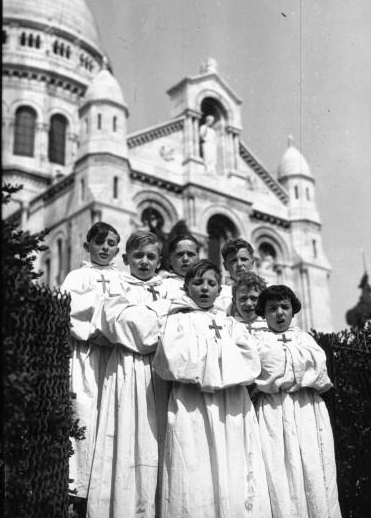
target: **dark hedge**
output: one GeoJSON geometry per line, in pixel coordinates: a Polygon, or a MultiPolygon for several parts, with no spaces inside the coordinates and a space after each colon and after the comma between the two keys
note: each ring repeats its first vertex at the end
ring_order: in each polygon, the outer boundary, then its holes
{"type": "MultiPolygon", "coordinates": [[[[4,515],[8,518],[68,518],[68,460],[72,451],[68,435],[79,435],[80,431],[72,419],[69,385],[69,341],[70,326],[69,322],[70,302],[69,296],[34,283],[40,274],[34,271],[33,265],[35,253],[47,249],[42,243],[47,231],[32,235],[17,229],[11,221],[4,221],[2,227],[2,274],[3,296],[2,314],[4,407],[4,461],[3,465],[5,486],[4,515]]],[[[19,189],[6,185],[2,192],[2,202],[7,204],[12,193],[19,189]]]]}
{"type": "Polygon", "coordinates": [[[313,332],[313,336],[326,352],[329,373],[335,388],[323,395],[329,410],[333,428],[337,466],[339,497],[343,518],[365,518],[371,515],[371,322],[365,328],[357,332],[349,331],[344,331],[337,334],[325,334],[313,332]]]}

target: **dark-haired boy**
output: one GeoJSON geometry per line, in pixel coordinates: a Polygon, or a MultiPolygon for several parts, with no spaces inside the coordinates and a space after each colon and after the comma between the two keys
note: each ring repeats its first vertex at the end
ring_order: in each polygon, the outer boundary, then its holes
{"type": "Polygon", "coordinates": [[[163,274],[163,281],[164,297],[168,299],[173,299],[182,297],[184,294],[184,278],[190,266],[199,260],[199,255],[200,245],[197,240],[193,235],[188,233],[175,236],[169,244],[169,256],[171,268],[171,272],[167,272],[163,274]]]}
{"type": "Polygon", "coordinates": [[[77,489],[77,497],[86,498],[88,489],[96,437],[96,431],[99,420],[99,405],[103,384],[104,374],[107,360],[112,348],[98,346],[96,338],[93,342],[90,337],[95,334],[93,318],[95,309],[105,298],[122,292],[122,286],[118,272],[113,262],[119,250],[120,237],[115,228],[101,221],[94,224],[87,233],[83,247],[90,257],[90,261],[83,261],[82,266],[71,271],[66,277],[60,290],[69,292],[71,297],[71,345],[72,355],[70,363],[70,387],[75,396],[73,403],[75,418],[79,420],[79,425],[85,427],[85,440],[75,440],[71,438],[74,453],[70,460],[70,477],[73,481],[71,489],[77,489]]]}
{"type": "Polygon", "coordinates": [[[200,260],[189,268],[184,281],[186,295],[181,300],[173,301],[161,331],[161,336],[153,364],[155,370],[163,379],[173,382],[168,407],[168,415],[164,457],[162,461],[163,475],[160,486],[161,502],[159,517],[167,518],[204,518],[248,516],[255,518],[271,518],[271,512],[266,479],[255,412],[246,388],[259,374],[260,368],[255,341],[244,326],[213,306],[220,291],[220,270],[209,260],[200,260]]]}

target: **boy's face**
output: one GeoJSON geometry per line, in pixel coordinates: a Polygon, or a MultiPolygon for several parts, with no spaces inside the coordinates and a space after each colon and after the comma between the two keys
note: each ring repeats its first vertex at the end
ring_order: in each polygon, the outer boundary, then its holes
{"type": "Polygon", "coordinates": [[[196,244],[190,240],[182,240],[177,244],[175,249],[170,255],[170,262],[173,269],[176,274],[184,278],[189,268],[189,267],[197,262],[199,258],[199,253],[198,253],[196,244]]]}
{"type": "Polygon", "coordinates": [[[195,302],[197,306],[203,309],[207,309],[213,306],[213,304],[221,289],[220,285],[213,270],[207,270],[202,276],[198,276],[191,279],[188,284],[187,291],[188,296],[195,302]]]}
{"type": "Polygon", "coordinates": [[[241,286],[237,289],[235,301],[237,312],[242,319],[247,322],[253,322],[257,316],[255,312],[255,309],[260,292],[254,287],[241,286]]]}
{"type": "Polygon", "coordinates": [[[159,254],[158,245],[154,244],[147,244],[139,248],[132,250],[126,255],[124,257],[125,264],[128,264],[130,268],[130,273],[135,277],[142,280],[148,280],[152,278],[161,259],[159,254]]]}
{"type": "Polygon", "coordinates": [[[101,266],[106,266],[110,264],[113,259],[117,254],[119,250],[118,243],[118,237],[113,231],[109,231],[105,237],[99,235],[94,238],[88,243],[84,243],[84,250],[90,254],[90,259],[92,263],[97,264],[101,266]]]}
{"type": "Polygon", "coordinates": [[[290,325],[291,321],[293,317],[293,311],[292,307],[291,300],[287,299],[283,299],[279,301],[267,300],[265,307],[265,316],[268,327],[275,332],[282,333],[286,331],[290,325]]]}
{"type": "Polygon", "coordinates": [[[253,258],[249,252],[246,248],[241,248],[236,252],[232,252],[227,255],[226,259],[223,264],[232,279],[235,280],[242,274],[246,273],[251,270],[254,264],[253,258]]]}

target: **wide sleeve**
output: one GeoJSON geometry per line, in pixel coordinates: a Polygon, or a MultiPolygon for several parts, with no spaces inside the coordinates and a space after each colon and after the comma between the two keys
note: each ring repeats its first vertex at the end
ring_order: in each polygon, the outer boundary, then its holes
{"type": "Polygon", "coordinates": [[[71,309],[70,314],[71,334],[75,339],[86,341],[91,334],[91,323],[97,306],[101,297],[100,296],[98,289],[90,284],[81,271],[77,270],[68,274],[61,287],[61,291],[67,291],[71,297],[71,309]]]}
{"type": "Polygon", "coordinates": [[[292,358],[292,362],[295,379],[295,381],[289,392],[297,390],[301,388],[312,388],[321,393],[330,389],[333,385],[328,376],[326,364],[326,356],[324,351],[309,334],[299,330],[295,331],[296,339],[286,344],[288,350],[292,358]]]}
{"type": "Polygon", "coordinates": [[[161,336],[154,360],[153,367],[162,379],[198,385],[202,391],[210,392],[236,385],[246,385],[251,384],[260,372],[260,363],[258,353],[252,338],[244,335],[242,327],[239,333],[233,334],[228,326],[223,326],[220,340],[198,331],[192,322],[193,314],[177,313],[168,317],[161,336]]]}
{"type": "Polygon", "coordinates": [[[159,325],[157,315],[154,310],[143,304],[132,304],[124,296],[115,296],[101,302],[100,306],[96,311],[94,319],[94,332],[102,333],[111,343],[120,344],[124,347],[134,352],[141,354],[148,354],[154,351],[156,348],[159,335],[159,325]]]}

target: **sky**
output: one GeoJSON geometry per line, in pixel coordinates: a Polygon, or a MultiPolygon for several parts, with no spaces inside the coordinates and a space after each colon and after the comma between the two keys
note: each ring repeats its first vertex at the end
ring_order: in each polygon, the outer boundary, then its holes
{"type": "Polygon", "coordinates": [[[364,272],[364,262],[371,275],[371,28],[371,0],[92,0],[86,0],[97,20],[103,49],[109,58],[115,76],[121,85],[130,114],[128,128],[130,133],[170,118],[170,103],[165,91],[184,77],[197,75],[201,64],[210,56],[217,60],[219,73],[242,100],[242,140],[268,171],[274,174],[287,145],[288,134],[293,135],[295,144],[306,158],[316,179],[317,204],[322,222],[322,234],[324,249],[332,267],[330,284],[334,331],[346,329],[345,312],[356,304],[360,296],[359,281],[364,272]]]}

